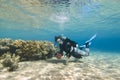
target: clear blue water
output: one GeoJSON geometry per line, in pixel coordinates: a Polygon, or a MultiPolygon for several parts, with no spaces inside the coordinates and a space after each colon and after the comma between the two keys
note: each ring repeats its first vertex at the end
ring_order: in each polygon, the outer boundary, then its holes
{"type": "Polygon", "coordinates": [[[10,38],[14,39],[33,40],[46,40],[54,42],[54,36],[62,34],[79,43],[79,45],[83,44],[84,42],[90,38],[93,34],[97,33],[97,37],[96,38],[93,42],[91,46],[91,50],[99,51],[116,52],[120,53],[120,0],[35,0],[32,1],[28,0],[1,0],[0,3],[0,38],[10,38]]]}

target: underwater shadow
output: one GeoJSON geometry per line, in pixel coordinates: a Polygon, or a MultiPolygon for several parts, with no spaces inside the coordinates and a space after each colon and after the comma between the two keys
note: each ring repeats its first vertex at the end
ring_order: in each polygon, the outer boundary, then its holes
{"type": "Polygon", "coordinates": [[[55,64],[64,63],[62,64],[66,65],[66,60],[62,60],[61,58],[61,60],[53,59],[48,59],[50,60],[46,60],[46,62],[55,64]]]}
{"type": "Polygon", "coordinates": [[[68,62],[80,63],[85,63],[82,61],[76,60],[72,60],[68,62]]]}
{"type": "MultiPolygon", "coordinates": [[[[46,62],[56,64],[63,63],[65,66],[67,64],[67,61],[62,59],[58,60],[60,59],[49,59],[47,60],[46,61],[46,62]]],[[[70,60],[68,63],[83,63],[83,61],[77,60],[70,60]]]]}

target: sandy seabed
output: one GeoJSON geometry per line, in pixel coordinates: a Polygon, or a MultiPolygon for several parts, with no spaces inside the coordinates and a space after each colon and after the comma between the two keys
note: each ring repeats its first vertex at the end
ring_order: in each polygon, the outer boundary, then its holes
{"type": "Polygon", "coordinates": [[[12,72],[9,72],[4,69],[0,69],[0,80],[120,80],[120,54],[115,53],[111,53],[95,52],[91,52],[90,56],[89,57],[85,57],[83,58],[78,61],[74,61],[74,60],[75,59],[71,58],[68,64],[65,64],[65,59],[63,58],[62,60],[58,60],[55,58],[44,61],[45,60],[33,61],[29,61],[21,62],[19,63],[19,67],[16,71],[12,72]]]}

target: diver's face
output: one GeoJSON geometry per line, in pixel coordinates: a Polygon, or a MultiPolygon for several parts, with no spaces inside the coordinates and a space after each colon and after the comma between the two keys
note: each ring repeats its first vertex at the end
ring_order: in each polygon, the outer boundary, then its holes
{"type": "Polygon", "coordinates": [[[63,41],[62,40],[58,38],[57,41],[59,44],[63,44],[63,41]]]}

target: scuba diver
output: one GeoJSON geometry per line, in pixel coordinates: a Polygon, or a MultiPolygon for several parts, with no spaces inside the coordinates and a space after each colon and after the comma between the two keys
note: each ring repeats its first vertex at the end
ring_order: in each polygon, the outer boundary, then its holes
{"type": "Polygon", "coordinates": [[[72,56],[78,59],[82,58],[84,56],[89,56],[89,46],[91,45],[91,41],[96,37],[96,34],[94,35],[81,46],[78,46],[78,43],[74,42],[76,41],[73,41],[66,37],[61,35],[57,36],[55,36],[55,42],[59,45],[59,49],[61,49],[54,55],[59,59],[61,59],[62,56],[64,56],[68,57],[68,59],[72,56]],[[65,53],[65,54],[62,53],[66,52],[65,53]]]}

